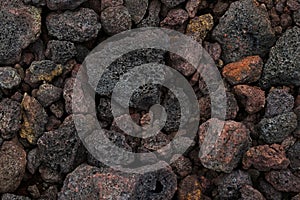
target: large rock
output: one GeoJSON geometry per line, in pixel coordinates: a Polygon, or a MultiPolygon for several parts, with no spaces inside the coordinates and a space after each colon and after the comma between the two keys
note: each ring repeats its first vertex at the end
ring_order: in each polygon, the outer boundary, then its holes
{"type": "Polygon", "coordinates": [[[270,56],[264,68],[263,73],[261,80],[261,85],[266,88],[275,85],[287,85],[292,84],[296,86],[300,86],[300,56],[299,52],[300,44],[300,28],[296,26],[288,30],[278,39],[275,46],[271,49],[270,56]]]}
{"type": "Polygon", "coordinates": [[[214,30],[213,32],[213,36],[222,46],[223,52],[222,57],[226,63],[231,62],[237,61],[246,56],[253,55],[258,55],[263,56],[267,54],[270,47],[274,44],[275,38],[274,32],[271,26],[268,15],[265,9],[261,8],[255,1],[251,0],[240,0],[232,3],[226,13],[221,17],[220,22],[214,30]]]}
{"type": "Polygon", "coordinates": [[[63,188],[58,195],[58,200],[85,199],[93,200],[104,199],[164,199],[168,200],[172,198],[175,192],[177,183],[176,176],[170,169],[163,169],[143,174],[127,174],[108,169],[101,169],[87,165],[81,165],[68,175],[64,182],[63,188]]]}
{"type": "Polygon", "coordinates": [[[213,129],[209,129],[209,125],[219,126],[219,127],[223,126],[223,122],[217,119],[213,118],[202,124],[199,128],[199,140],[200,152],[199,154],[201,162],[205,167],[216,171],[221,171],[229,173],[237,166],[241,159],[243,155],[248,149],[251,143],[251,139],[249,133],[250,131],[241,123],[233,121],[228,121],[224,122],[224,126],[220,133],[213,129]]]}
{"type": "Polygon", "coordinates": [[[10,139],[16,133],[20,130],[21,124],[21,107],[20,103],[17,102],[7,98],[4,98],[0,103],[0,133],[2,137],[6,139],[10,139]]]}
{"type": "Polygon", "coordinates": [[[86,8],[82,8],[76,11],[66,11],[63,13],[52,13],[47,16],[46,21],[47,28],[50,35],[55,37],[61,40],[65,40],[75,42],[81,42],[88,41],[97,37],[99,31],[101,27],[100,23],[98,21],[99,16],[92,10],[86,8]]]}
{"type": "Polygon", "coordinates": [[[0,2],[0,64],[13,64],[17,62],[21,59],[21,51],[27,47],[31,43],[35,41],[39,36],[41,32],[41,10],[32,6],[28,6],[23,4],[22,0],[14,0],[12,1],[4,0],[0,2]]]}
{"type": "Polygon", "coordinates": [[[0,193],[13,192],[17,189],[21,182],[25,173],[26,165],[26,153],[23,148],[15,144],[14,142],[8,141],[9,142],[4,142],[0,150],[0,193]]]}

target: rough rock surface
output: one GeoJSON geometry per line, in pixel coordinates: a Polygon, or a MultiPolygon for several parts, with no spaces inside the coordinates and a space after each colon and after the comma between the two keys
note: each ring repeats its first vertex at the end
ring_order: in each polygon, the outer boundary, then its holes
{"type": "Polygon", "coordinates": [[[32,6],[24,5],[21,0],[15,0],[11,1],[5,0],[0,3],[0,64],[13,64],[17,62],[21,59],[21,51],[27,47],[31,43],[35,41],[39,36],[41,32],[41,10],[37,8],[32,6]]]}
{"type": "Polygon", "coordinates": [[[215,119],[211,119],[199,126],[199,140],[200,152],[199,154],[201,162],[205,167],[213,170],[226,172],[229,173],[237,166],[241,159],[243,155],[248,149],[250,147],[251,139],[249,134],[249,130],[241,123],[233,121],[226,121],[222,130],[220,134],[215,131],[208,131],[211,129],[208,129],[210,123],[217,125],[222,126],[222,121],[215,119]]]}
{"type": "Polygon", "coordinates": [[[261,58],[258,56],[249,56],[245,58],[243,58],[243,59],[233,63],[228,64],[224,66],[222,74],[230,84],[234,85],[239,84],[251,83],[256,81],[260,78],[263,66],[263,62],[261,58]]]}
{"type": "Polygon", "coordinates": [[[141,21],[146,13],[148,6],[148,0],[142,0],[138,1],[132,0],[124,0],[125,5],[128,10],[130,15],[131,15],[132,20],[137,24],[141,21]]]}
{"type": "Polygon", "coordinates": [[[187,200],[185,199],[194,200],[200,200],[201,198],[201,192],[202,188],[197,176],[193,176],[191,175],[186,177],[180,182],[178,190],[178,196],[177,194],[178,200],[187,200]]]}
{"type": "Polygon", "coordinates": [[[266,10],[260,7],[252,0],[243,0],[241,1],[233,2],[228,9],[225,14],[221,17],[220,22],[216,27],[213,32],[213,37],[221,44],[223,52],[222,57],[224,59],[225,63],[237,61],[246,56],[255,55],[265,56],[269,49],[273,44],[275,40],[275,36],[266,10]]]}
{"type": "Polygon", "coordinates": [[[288,112],[289,112],[293,109],[294,105],[294,97],[285,90],[281,89],[274,89],[270,91],[266,99],[267,102],[265,114],[266,117],[274,117],[274,116],[288,112]]]}
{"type": "Polygon", "coordinates": [[[31,200],[29,197],[21,196],[7,193],[5,194],[3,194],[1,198],[1,200],[31,200]]]}
{"type": "Polygon", "coordinates": [[[59,39],[59,40],[63,40],[75,42],[81,42],[88,41],[97,37],[99,30],[100,32],[101,25],[98,21],[99,16],[91,9],[83,8],[78,9],[80,10],[74,11],[66,11],[63,13],[52,13],[47,16],[46,21],[47,28],[50,35],[55,37],[59,39]]]}
{"type": "Polygon", "coordinates": [[[72,1],[68,0],[48,0],[46,1],[47,3],[47,7],[51,10],[63,10],[68,9],[72,10],[76,8],[81,4],[86,1],[88,0],[70,0],[72,1]]]}
{"type": "Polygon", "coordinates": [[[289,170],[283,170],[279,171],[274,171],[268,172],[265,176],[266,179],[276,190],[286,192],[300,192],[300,177],[299,177],[295,175],[289,170]]]}
{"type": "Polygon", "coordinates": [[[265,105],[265,92],[258,87],[245,85],[236,85],[238,86],[234,86],[233,90],[234,92],[237,96],[237,98],[241,103],[244,107],[246,112],[250,113],[248,114],[253,114],[259,112],[265,105]]]}
{"type": "Polygon", "coordinates": [[[29,79],[31,83],[38,83],[42,81],[45,81],[50,82],[57,76],[61,75],[63,70],[63,67],[60,65],[55,64],[53,61],[47,60],[43,60],[41,61],[36,61],[32,62],[32,63],[27,71],[26,71],[29,76],[29,79]]]}
{"type": "Polygon", "coordinates": [[[66,118],[61,126],[57,129],[49,132],[45,132],[42,137],[40,137],[37,143],[38,147],[38,154],[41,155],[41,160],[43,164],[47,167],[60,173],[66,173],[70,172],[73,168],[75,163],[76,157],[80,155],[80,151],[81,143],[80,139],[78,138],[74,123],[71,115],[66,118]]]}
{"type": "Polygon", "coordinates": [[[258,131],[260,132],[260,138],[266,142],[267,144],[278,143],[282,142],[285,138],[295,130],[297,126],[297,117],[294,112],[289,112],[287,113],[282,114],[275,116],[277,117],[269,118],[263,118],[259,123],[257,127],[258,127],[258,131]]]}
{"type": "Polygon", "coordinates": [[[18,86],[21,82],[21,78],[16,69],[15,69],[11,67],[1,67],[0,70],[0,87],[6,89],[11,89],[18,86]]]}
{"type": "Polygon", "coordinates": [[[138,27],[155,27],[159,26],[160,20],[160,15],[159,15],[161,8],[161,2],[158,0],[151,0],[149,4],[148,11],[148,16],[142,20],[140,24],[138,24],[138,27]]]}
{"type": "Polygon", "coordinates": [[[204,14],[206,15],[197,16],[194,18],[190,19],[188,26],[187,24],[186,34],[190,36],[197,41],[200,42],[205,39],[206,36],[209,31],[211,31],[214,25],[213,16],[210,14],[204,14]]]}
{"type": "Polygon", "coordinates": [[[298,141],[290,147],[287,152],[287,155],[290,161],[290,168],[294,170],[299,170],[300,168],[300,141],[298,141]]]}
{"type": "Polygon", "coordinates": [[[0,103],[0,129],[1,137],[8,139],[10,139],[16,133],[20,130],[21,126],[21,107],[20,103],[17,102],[7,98],[4,98],[0,103]]]}
{"type": "Polygon", "coordinates": [[[48,42],[46,51],[45,53],[47,58],[57,63],[65,64],[63,63],[65,63],[72,58],[77,54],[75,45],[71,42],[65,41],[52,40],[48,42]]]}
{"type": "Polygon", "coordinates": [[[23,123],[21,129],[20,136],[27,139],[29,143],[33,144],[37,144],[36,143],[38,139],[43,133],[44,132],[46,123],[47,123],[48,117],[46,112],[42,106],[35,98],[30,96],[26,93],[25,94],[21,104],[22,105],[22,109],[23,123]]]}
{"type": "Polygon", "coordinates": [[[41,84],[39,88],[36,95],[37,100],[45,107],[47,107],[53,103],[57,101],[61,98],[62,94],[62,89],[54,86],[55,85],[47,84],[41,84]]]}
{"type": "Polygon", "coordinates": [[[93,200],[102,199],[171,199],[175,192],[177,183],[175,174],[168,169],[164,169],[153,172],[150,172],[142,175],[134,174],[127,174],[110,170],[101,169],[87,165],[81,165],[68,175],[65,181],[62,189],[58,196],[58,200],[69,199],[89,199],[93,200]],[[163,188],[157,188],[159,184],[163,188]]]}
{"type": "Polygon", "coordinates": [[[295,26],[284,33],[277,41],[275,46],[271,48],[270,57],[265,65],[262,76],[261,81],[261,85],[266,88],[267,88],[273,85],[287,85],[292,84],[296,86],[300,86],[300,67],[299,69],[300,61],[299,49],[300,43],[300,27],[295,26]]]}
{"type": "Polygon", "coordinates": [[[241,199],[239,200],[265,200],[264,196],[257,190],[252,187],[248,185],[243,186],[240,190],[241,194],[241,199]]]}
{"type": "Polygon", "coordinates": [[[260,171],[268,171],[272,169],[278,170],[281,169],[286,169],[290,163],[289,159],[286,157],[284,148],[277,144],[274,144],[270,146],[268,145],[264,145],[256,146],[251,148],[244,154],[243,161],[243,166],[246,170],[252,166],[260,171]]]}
{"type": "Polygon", "coordinates": [[[110,7],[109,7],[102,11],[100,16],[103,29],[107,34],[112,35],[131,29],[132,24],[131,19],[131,17],[127,8],[121,5],[122,6],[110,7]]]}
{"type": "Polygon", "coordinates": [[[236,170],[238,171],[233,171],[233,172],[229,174],[221,175],[222,176],[217,178],[219,179],[217,182],[217,189],[219,194],[218,197],[220,199],[239,199],[241,195],[240,190],[243,186],[248,185],[252,185],[252,182],[250,177],[248,173],[240,170],[236,170]]]}
{"type": "Polygon", "coordinates": [[[11,141],[6,141],[8,142],[4,142],[0,149],[0,193],[13,192],[17,189],[21,182],[25,173],[26,165],[26,153],[23,148],[11,141]]]}
{"type": "Polygon", "coordinates": [[[186,0],[162,0],[161,2],[167,6],[167,7],[172,8],[184,2],[186,0]]]}

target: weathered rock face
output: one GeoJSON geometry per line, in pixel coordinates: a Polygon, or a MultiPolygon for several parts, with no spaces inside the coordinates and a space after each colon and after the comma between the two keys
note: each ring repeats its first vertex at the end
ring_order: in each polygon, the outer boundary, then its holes
{"type": "Polygon", "coordinates": [[[263,145],[250,148],[244,155],[243,161],[243,165],[245,169],[247,169],[253,165],[253,167],[261,171],[268,171],[272,169],[283,169],[287,168],[290,163],[285,154],[284,148],[277,144],[274,144],[270,146],[266,145],[263,145]]]}
{"type": "Polygon", "coordinates": [[[280,171],[272,171],[266,174],[265,177],[266,179],[276,190],[286,192],[300,192],[300,178],[292,173],[290,170],[282,170],[280,171]]]}
{"type": "Polygon", "coordinates": [[[199,155],[202,164],[206,167],[213,170],[226,172],[229,173],[235,168],[241,159],[243,155],[248,149],[250,147],[251,139],[249,134],[249,130],[241,123],[233,121],[226,121],[222,130],[220,134],[215,131],[209,131],[209,124],[212,123],[215,125],[223,126],[223,122],[217,119],[211,119],[199,126],[199,141],[200,151],[199,155]]]}
{"type": "Polygon", "coordinates": [[[88,0],[70,0],[72,1],[68,0],[48,0],[46,1],[47,3],[47,7],[51,10],[61,10],[68,9],[72,10],[76,8],[81,4],[86,1],[88,0]]]}
{"type": "Polygon", "coordinates": [[[14,1],[3,0],[0,4],[0,64],[13,64],[17,62],[21,59],[21,51],[27,47],[31,43],[35,41],[39,36],[41,32],[41,10],[35,7],[26,5],[23,4],[22,0],[12,0],[14,1]]]}
{"type": "Polygon", "coordinates": [[[132,26],[131,17],[127,8],[126,7],[121,5],[122,6],[110,7],[109,7],[102,11],[100,17],[103,28],[103,29],[107,34],[112,35],[119,33],[123,31],[129,30],[131,27],[132,26]]]}
{"type": "Polygon", "coordinates": [[[63,40],[75,42],[81,42],[88,41],[94,38],[96,38],[101,27],[101,25],[98,21],[99,16],[92,10],[86,8],[82,8],[76,11],[66,11],[63,13],[57,14],[59,13],[52,13],[47,16],[46,21],[47,28],[50,35],[55,37],[60,40],[63,40]]]}
{"type": "Polygon", "coordinates": [[[58,196],[58,200],[73,199],[89,199],[93,200],[102,199],[164,199],[171,199],[175,192],[177,183],[175,174],[168,169],[164,169],[140,175],[136,174],[126,174],[121,172],[117,172],[110,169],[101,169],[87,165],[81,165],[68,175],[65,181],[62,189],[58,196]],[[163,188],[157,188],[159,183],[163,188]]]}
{"type": "Polygon", "coordinates": [[[75,45],[71,42],[65,41],[52,40],[48,42],[47,47],[45,54],[46,54],[46,57],[55,62],[58,63],[64,64],[65,63],[72,58],[77,54],[75,45]]]}
{"type": "Polygon", "coordinates": [[[26,165],[26,153],[23,148],[10,141],[6,141],[8,142],[4,142],[0,149],[0,193],[13,192],[17,189],[21,182],[25,173],[26,165]]]}
{"type": "Polygon", "coordinates": [[[241,1],[233,2],[228,9],[225,14],[221,17],[219,25],[214,29],[213,33],[213,37],[221,44],[223,51],[222,57],[226,63],[231,62],[237,61],[246,56],[253,55],[258,55],[263,56],[267,54],[269,49],[273,44],[275,40],[275,36],[269,20],[267,12],[262,8],[261,8],[252,0],[243,0],[241,1]]]}
{"type": "Polygon", "coordinates": [[[0,69],[0,87],[6,89],[11,89],[18,86],[21,82],[21,78],[16,69],[15,69],[11,67],[3,67],[1,68],[0,69]]]}
{"type": "Polygon", "coordinates": [[[0,103],[0,133],[3,138],[8,139],[12,138],[14,134],[15,134],[20,130],[21,126],[21,107],[20,103],[17,102],[7,98],[5,99],[3,99],[0,103]]]}
{"type": "Polygon", "coordinates": [[[26,92],[22,101],[23,119],[23,124],[22,124],[20,136],[27,139],[29,143],[33,144],[37,144],[36,143],[39,137],[43,134],[47,120],[48,117],[46,112],[42,106],[35,98],[30,96],[29,96],[26,92]]]}
{"type": "Polygon", "coordinates": [[[264,68],[262,78],[260,83],[264,88],[268,88],[273,85],[287,85],[292,84],[296,86],[300,86],[300,67],[299,69],[300,61],[299,49],[300,43],[300,27],[295,26],[284,33],[277,41],[275,46],[271,48],[270,56],[264,68]]]}
{"type": "Polygon", "coordinates": [[[257,126],[258,130],[260,133],[260,138],[264,140],[267,144],[277,143],[281,142],[290,134],[296,129],[297,125],[297,118],[296,114],[292,112],[288,112],[288,113],[281,114],[276,116],[272,118],[263,118],[259,123],[257,126]]]}

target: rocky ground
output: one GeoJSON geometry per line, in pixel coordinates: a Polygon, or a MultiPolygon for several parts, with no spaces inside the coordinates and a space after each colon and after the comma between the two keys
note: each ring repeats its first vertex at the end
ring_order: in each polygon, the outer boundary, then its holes
{"type": "MultiPolygon", "coordinates": [[[[0,200],[31,200],[104,199],[161,200],[176,199],[181,200],[214,199],[265,200],[300,200],[300,0],[240,0],[236,1],[202,0],[23,0],[0,0],[0,200]],[[83,98],[72,94],[74,81],[81,64],[90,51],[105,39],[120,32],[131,29],[151,26],[168,28],[184,33],[203,45],[215,62],[225,82],[228,108],[225,121],[211,117],[210,96],[203,78],[185,60],[174,54],[152,49],[137,50],[121,57],[111,64],[110,72],[100,80],[96,93],[97,118],[109,138],[120,147],[133,152],[149,152],[160,149],[171,141],[178,127],[178,100],[163,88],[153,85],[141,88],[131,98],[131,118],[138,124],[143,126],[149,122],[148,108],[154,103],[159,102],[166,107],[169,115],[166,124],[160,133],[152,138],[143,140],[127,135],[119,129],[116,123],[130,116],[113,117],[110,108],[111,90],[118,80],[113,74],[122,74],[137,65],[153,62],[164,63],[179,71],[191,84],[197,96],[201,114],[198,134],[191,147],[170,166],[163,169],[143,174],[130,174],[112,169],[99,162],[87,151],[79,138],[73,121],[74,113],[72,106],[72,98],[83,98]],[[211,123],[225,124],[213,147],[204,142],[208,134],[207,126],[211,123]]],[[[94,121],[82,116],[88,122],[94,121]]]]}

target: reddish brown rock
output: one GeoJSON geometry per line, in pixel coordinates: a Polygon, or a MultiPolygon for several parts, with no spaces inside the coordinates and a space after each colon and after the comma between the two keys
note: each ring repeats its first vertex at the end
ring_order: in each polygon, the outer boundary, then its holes
{"type": "Polygon", "coordinates": [[[236,87],[235,85],[233,90],[234,92],[237,96],[237,98],[245,108],[246,112],[250,113],[248,114],[253,114],[260,111],[265,105],[265,92],[259,88],[254,86],[242,85],[237,85],[236,87]]]}
{"type": "Polygon", "coordinates": [[[176,156],[176,160],[170,164],[174,172],[180,177],[184,177],[188,175],[192,172],[192,163],[189,158],[182,156],[174,155],[175,158],[176,156]]]}
{"type": "Polygon", "coordinates": [[[194,65],[192,65],[185,60],[183,59],[179,56],[173,53],[170,53],[170,66],[181,73],[185,76],[187,77],[193,74],[196,70],[197,69],[192,66],[194,65]]]}
{"type": "Polygon", "coordinates": [[[282,199],[282,193],[278,191],[270,184],[262,178],[260,178],[258,182],[258,187],[260,191],[264,196],[265,197],[267,198],[265,199],[272,200],[277,200],[282,199]]]}
{"type": "Polygon", "coordinates": [[[161,26],[164,27],[168,28],[169,27],[179,26],[185,23],[188,19],[188,14],[185,10],[181,9],[173,9],[169,11],[165,19],[162,21],[160,23],[161,26]]]}
{"type": "Polygon", "coordinates": [[[233,85],[247,83],[251,83],[256,81],[260,78],[262,71],[263,63],[262,59],[258,56],[249,56],[247,57],[242,59],[242,60],[232,63],[225,65],[222,73],[229,83],[233,85]]]}
{"type": "Polygon", "coordinates": [[[221,51],[222,52],[220,44],[216,42],[214,43],[210,43],[205,41],[204,43],[204,47],[205,49],[208,53],[214,60],[214,61],[218,61],[221,55],[221,51]]]}
{"type": "Polygon", "coordinates": [[[249,130],[241,123],[233,121],[223,121],[213,118],[202,124],[199,128],[199,138],[200,152],[199,154],[201,162],[205,167],[216,171],[221,171],[229,173],[237,166],[241,159],[243,155],[248,149],[250,147],[251,139],[249,134],[249,130]],[[217,127],[221,127],[221,133],[219,133],[215,130],[208,129],[210,124],[212,124],[217,127]]]}
{"type": "Polygon", "coordinates": [[[198,10],[198,8],[199,4],[200,6],[201,0],[188,0],[188,2],[186,4],[185,8],[188,12],[190,18],[194,18],[198,10]]]}
{"type": "Polygon", "coordinates": [[[25,173],[26,165],[26,153],[23,148],[17,145],[13,142],[12,141],[8,141],[3,143],[0,150],[0,193],[10,192],[14,192],[17,189],[21,182],[25,173]]]}
{"type": "Polygon", "coordinates": [[[178,200],[201,200],[201,189],[202,191],[201,185],[197,177],[193,175],[189,175],[191,176],[188,176],[181,181],[179,185],[178,192],[177,196],[178,200]]]}
{"type": "Polygon", "coordinates": [[[290,163],[289,159],[286,157],[284,148],[277,144],[274,144],[270,146],[268,145],[263,145],[250,148],[244,155],[243,160],[243,167],[244,169],[248,169],[252,166],[260,171],[268,171],[272,169],[286,169],[290,163]]]}
{"type": "Polygon", "coordinates": [[[300,192],[300,177],[296,176],[289,170],[282,170],[280,171],[272,171],[266,174],[265,177],[266,179],[276,190],[284,192],[300,192]]]}

